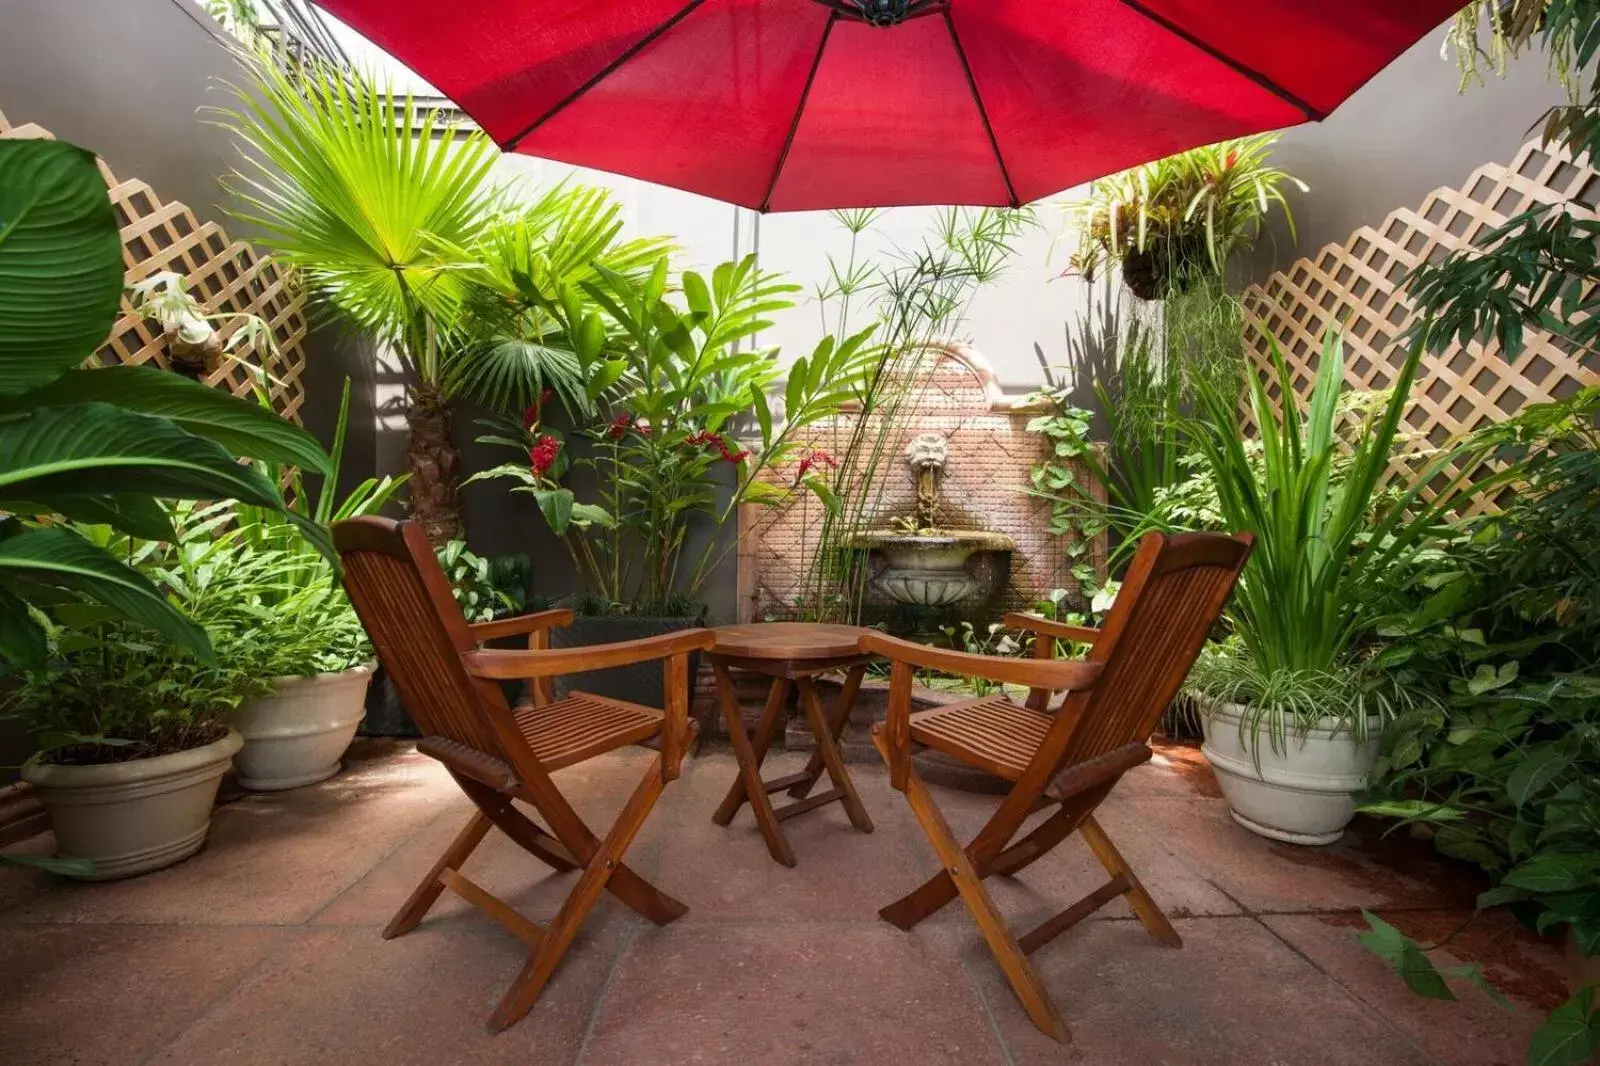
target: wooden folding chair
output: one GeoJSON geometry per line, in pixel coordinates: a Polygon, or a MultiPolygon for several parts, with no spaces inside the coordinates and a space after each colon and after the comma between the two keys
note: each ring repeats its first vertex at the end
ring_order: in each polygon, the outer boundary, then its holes
{"type": "Polygon", "coordinates": [[[698,629],[627,642],[559,650],[548,649],[549,627],[570,624],[571,612],[558,610],[475,625],[465,623],[428,540],[416,524],[368,516],[335,524],[333,534],[344,563],[346,588],[384,667],[423,734],[418,750],[442,762],[477,810],[383,932],[386,940],[412,930],[447,888],[485,911],[530,946],[530,958],[488,1020],[495,1032],[515,1023],[531,1008],[603,889],[657,924],[671,923],[688,909],[631,870],[621,859],[667,782],[676,777],[696,727],[688,716],[688,656],[713,644],[710,630],[698,629]],[[559,871],[582,870],[575,885],[549,926],[534,923],[463,875],[459,869],[493,825],[534,857],[559,871]],[[603,840],[590,830],[554,784],[550,773],[618,748],[660,737],[660,750],[603,840]],[[664,710],[576,692],[557,702],[551,698],[551,677],[665,658],[664,710]],[[511,708],[497,682],[503,680],[532,679],[532,703],[511,708]],[[529,650],[480,649],[483,640],[528,633],[529,650]],[[548,831],[521,813],[511,800],[529,803],[549,827],[548,831]]]}
{"type": "Polygon", "coordinates": [[[1029,955],[1117,896],[1122,896],[1152,936],[1165,945],[1182,946],[1179,936],[1092,815],[1124,773],[1152,756],[1147,740],[1196,658],[1233,588],[1252,546],[1250,535],[1150,533],[1143,540],[1102,630],[1064,625],[1025,615],[1007,615],[1007,624],[1036,632],[1036,659],[1008,659],[935,649],[876,633],[861,637],[860,648],[892,660],[888,718],[871,735],[889,768],[892,786],[904,793],[944,869],[908,895],[879,911],[883,918],[906,931],[960,895],[1026,1011],[1038,1028],[1064,1043],[1069,1033],[1027,959],[1029,955]],[[1016,875],[1077,831],[1110,876],[1106,884],[1019,937],[1008,928],[983,885],[985,877],[1016,875]],[[910,761],[912,740],[1014,782],[995,814],[965,849],[959,844],[910,761]],[[911,713],[912,668],[922,667],[1030,687],[1025,706],[1001,694],[911,713]],[[1087,661],[1054,661],[1057,640],[1092,644],[1087,661]],[[1012,841],[1031,814],[1052,811],[1020,840],[1012,841]],[[1052,691],[1068,693],[1059,711],[1048,712],[1052,691]]]}

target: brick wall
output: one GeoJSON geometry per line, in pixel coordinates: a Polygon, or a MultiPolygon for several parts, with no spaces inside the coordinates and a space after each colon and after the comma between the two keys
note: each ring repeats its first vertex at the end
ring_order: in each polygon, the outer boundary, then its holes
{"type": "MultiPolygon", "coordinates": [[[[1001,394],[986,360],[967,346],[951,344],[932,349],[907,383],[906,398],[892,418],[874,488],[875,501],[866,508],[870,528],[888,528],[892,519],[915,513],[915,479],[904,458],[905,445],[918,433],[936,432],[948,440],[948,461],[939,480],[939,527],[954,530],[986,530],[1007,534],[1017,543],[1006,574],[1004,560],[978,555],[967,566],[985,584],[980,603],[961,605],[966,616],[1024,606],[1058,586],[1076,592],[1062,540],[1049,532],[1049,502],[1023,493],[1032,466],[1044,457],[1044,442],[1024,427],[1039,412],[1001,394]]],[[[809,493],[797,493],[777,508],[747,508],[741,519],[739,603],[741,621],[792,616],[814,554],[823,506],[809,493]]],[[[813,428],[811,445],[839,456],[856,425],[860,414],[848,412],[813,428]]],[[[1098,568],[1104,567],[1105,544],[1102,534],[1092,554],[1098,568]]],[[[795,470],[774,470],[773,481],[791,485],[795,470]]],[[[875,413],[867,429],[874,436],[887,415],[875,413]]],[[[888,601],[873,589],[868,604],[884,606],[888,601]]],[[[1079,469],[1080,478],[1087,484],[1087,470],[1079,469]]],[[[873,559],[874,572],[883,562],[873,559]]]]}

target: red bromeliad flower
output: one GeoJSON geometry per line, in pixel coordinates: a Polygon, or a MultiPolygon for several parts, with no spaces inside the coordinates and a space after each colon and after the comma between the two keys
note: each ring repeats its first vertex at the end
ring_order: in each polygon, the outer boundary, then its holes
{"type": "Polygon", "coordinates": [[[554,388],[546,387],[541,392],[536,401],[525,408],[522,418],[522,424],[525,431],[530,430],[542,420],[542,409],[554,396],[554,388]]]}
{"type": "Polygon", "coordinates": [[[529,452],[530,465],[533,473],[537,476],[544,476],[553,465],[560,451],[561,442],[552,435],[544,434],[539,437],[529,452]]]}
{"type": "Polygon", "coordinates": [[[607,434],[612,441],[620,440],[629,429],[636,427],[632,415],[626,412],[622,412],[615,417],[610,424],[607,434]]]}
{"type": "Polygon", "coordinates": [[[697,447],[716,448],[724,460],[733,463],[742,462],[750,453],[746,450],[733,450],[722,435],[708,431],[701,431],[686,438],[684,444],[689,447],[697,447]]]}
{"type": "Polygon", "coordinates": [[[838,465],[837,460],[825,451],[814,450],[801,459],[795,480],[797,485],[812,468],[825,466],[831,470],[836,469],[838,465]]]}

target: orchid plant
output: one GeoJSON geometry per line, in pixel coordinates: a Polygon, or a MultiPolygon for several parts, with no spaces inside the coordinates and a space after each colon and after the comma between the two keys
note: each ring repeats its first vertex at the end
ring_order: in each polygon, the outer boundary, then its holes
{"type": "MultiPolygon", "coordinates": [[[[877,358],[869,329],[839,341],[830,336],[789,367],[779,418],[769,396],[784,373],[776,349],[756,348],[751,341],[771,324],[766,315],[790,307],[795,286],[758,267],[754,256],[717,266],[708,277],[686,270],[673,290],[665,263],[642,279],[600,267],[597,280],[584,283],[582,307],[599,307],[605,329],[573,322],[572,334],[611,338],[581,352],[588,392],[597,400],[598,420],[568,434],[549,424],[545,410],[555,394],[546,392],[517,421],[499,419],[481,440],[515,449],[520,457],[468,479],[506,478],[535,499],[546,522],[570,552],[587,589],[611,611],[639,614],[695,614],[701,592],[718,565],[736,550],[738,539],[719,535],[744,505],[776,506],[803,491],[834,507],[828,476],[835,461],[803,444],[805,427],[836,414],[845,403],[858,400],[877,358]],[[705,543],[686,559],[691,534],[705,543]],[[774,467],[794,471],[789,477],[774,477],[774,467]]],[[[547,311],[558,318],[578,302],[552,300],[547,311]]]]}

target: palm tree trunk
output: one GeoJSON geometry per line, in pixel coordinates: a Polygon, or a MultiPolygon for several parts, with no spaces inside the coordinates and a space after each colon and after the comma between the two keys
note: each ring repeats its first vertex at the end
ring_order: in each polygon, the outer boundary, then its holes
{"type": "Polygon", "coordinates": [[[451,414],[448,402],[436,384],[424,383],[413,388],[407,413],[409,436],[407,453],[411,476],[409,484],[414,519],[419,522],[432,544],[436,547],[461,537],[461,517],[458,493],[460,478],[460,455],[453,441],[451,414]]]}

